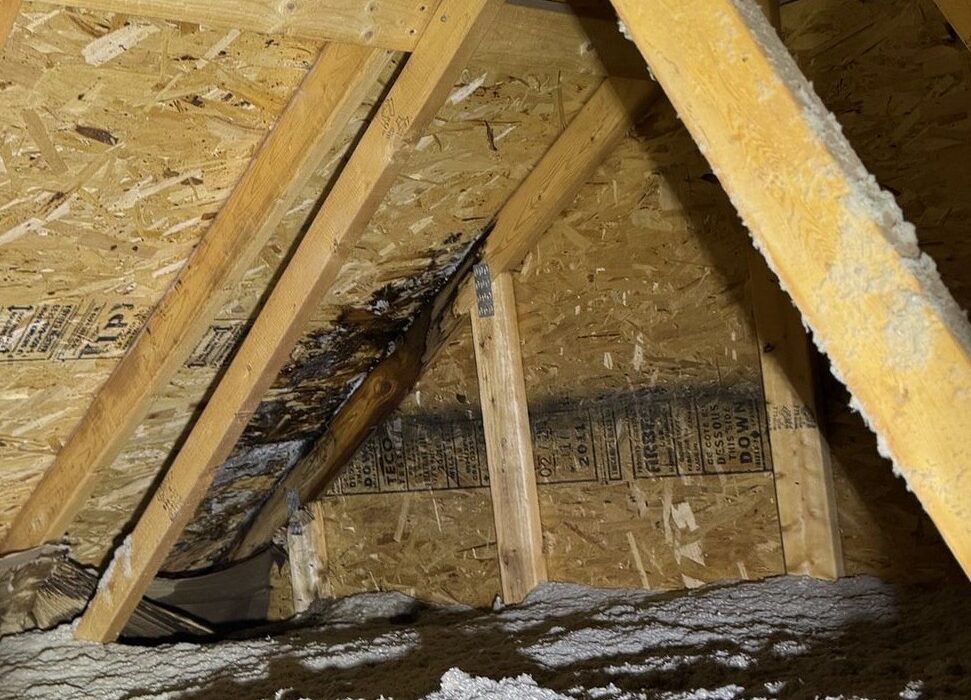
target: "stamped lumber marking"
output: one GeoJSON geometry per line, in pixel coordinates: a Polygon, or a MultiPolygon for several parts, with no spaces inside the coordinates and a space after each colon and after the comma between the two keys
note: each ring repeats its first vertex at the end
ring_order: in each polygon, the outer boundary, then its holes
{"type": "MultiPolygon", "coordinates": [[[[536,478],[539,484],[614,482],[632,478],[644,479],[690,475],[771,471],[771,464],[766,439],[766,419],[760,398],[754,393],[714,390],[678,394],[641,392],[610,396],[578,405],[551,405],[530,410],[536,478]]],[[[478,415],[440,415],[398,416],[381,426],[361,448],[329,492],[344,495],[480,488],[489,486],[482,422],[478,415]]]]}
{"type": "MultiPolygon", "coordinates": [[[[151,310],[148,305],[127,301],[121,298],[109,298],[72,300],[64,302],[29,304],[0,304],[0,363],[52,361],[56,362],[79,361],[121,357],[129,348],[151,310]]],[[[186,363],[186,367],[217,369],[224,364],[241,337],[246,321],[239,319],[217,319],[211,324],[186,363]]]]}

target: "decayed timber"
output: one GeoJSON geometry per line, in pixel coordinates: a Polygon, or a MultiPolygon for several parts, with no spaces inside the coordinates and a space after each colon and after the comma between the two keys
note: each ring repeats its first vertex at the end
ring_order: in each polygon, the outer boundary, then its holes
{"type": "Polygon", "coordinates": [[[0,0],[0,49],[2,49],[8,38],[12,30],[16,18],[20,10],[21,0],[0,0]]]}
{"type": "Polygon", "coordinates": [[[333,146],[390,57],[387,51],[337,44],[327,44],[183,270],[156,307],[139,336],[103,386],[46,473],[19,512],[0,547],[0,551],[16,551],[54,540],[62,535],[94,487],[98,469],[111,463],[149,410],[152,402],[192,351],[222,305],[225,291],[237,283],[266,243],[304,185],[333,146]]]}
{"type": "Polygon", "coordinates": [[[292,515],[287,534],[287,547],[293,597],[294,611],[300,613],[309,609],[313,602],[328,595],[327,585],[326,541],[323,521],[324,517],[322,506],[318,501],[308,505],[306,509],[292,515]]]}
{"type": "Polygon", "coordinates": [[[130,546],[120,548],[75,633],[80,638],[107,642],[115,638],[210,485],[217,467],[228,455],[264,393],[286,361],[313,310],[334,279],[396,177],[411,149],[455,82],[470,55],[501,7],[501,0],[442,1],[413,53],[372,121],[254,323],[130,537],[130,546]]]}
{"type": "MultiPolygon", "coordinates": [[[[312,450],[277,487],[255,517],[233,554],[234,558],[246,557],[271,539],[272,533],[287,521],[286,490],[296,489],[305,503],[321,495],[366,437],[410,391],[421,369],[429,364],[469,308],[474,295],[466,267],[461,268],[448,286],[431,302],[393,353],[373,370],[342,408],[328,430],[312,450]],[[455,289],[463,290],[457,299],[455,289]]],[[[605,158],[660,91],[654,83],[613,78],[605,80],[498,213],[495,225],[485,240],[481,258],[494,270],[509,270],[518,265],[605,158]]]]}
{"type": "MultiPolygon", "coordinates": [[[[325,2],[282,2],[276,0],[72,0],[54,0],[54,4],[78,8],[116,12],[178,22],[190,22],[223,29],[238,29],[318,40],[356,44],[401,51],[413,51],[433,12],[434,3],[429,0],[385,0],[369,3],[358,0],[329,0],[325,2]]],[[[541,0],[527,0],[519,4],[507,3],[476,53],[477,58],[493,63],[529,66],[549,66],[598,74],[642,76],[643,70],[630,43],[621,40],[615,23],[602,17],[577,16],[566,4],[541,0]]]]}
{"type": "Polygon", "coordinates": [[[971,3],[966,0],[935,0],[937,5],[955,31],[969,49],[971,49],[971,3]]]}
{"type": "MultiPolygon", "coordinates": [[[[843,560],[829,447],[819,427],[815,390],[816,382],[810,343],[798,313],[767,268],[765,260],[750,249],[749,262],[751,299],[759,350],[766,409],[769,419],[770,441],[786,570],[790,573],[833,579],[843,575],[843,560]]],[[[779,0],[758,0],[777,32],[781,25],[779,0]]]]}
{"type": "Polygon", "coordinates": [[[482,412],[502,592],[505,603],[519,603],[537,585],[547,579],[537,490],[515,298],[511,273],[505,272],[491,279],[487,264],[476,267],[475,283],[478,301],[470,313],[482,412]]]}
{"type": "Polygon", "coordinates": [[[966,573],[971,574],[971,518],[969,448],[962,438],[971,428],[971,328],[939,278],[932,260],[920,252],[914,232],[890,196],[880,190],[752,0],[614,0],[614,5],[682,119],[708,159],[771,267],[775,270],[879,438],[882,447],[927,510],[966,573]]]}
{"type": "Polygon", "coordinates": [[[299,495],[301,502],[309,502],[324,492],[327,486],[370,433],[400,402],[412,388],[419,375],[424,354],[429,315],[426,311],[412,325],[392,354],[376,365],[335,417],[326,434],[319,439],[310,453],[300,461],[274,489],[253,520],[234,549],[233,559],[243,559],[271,540],[273,533],[287,520],[287,492],[294,489],[299,495]]]}

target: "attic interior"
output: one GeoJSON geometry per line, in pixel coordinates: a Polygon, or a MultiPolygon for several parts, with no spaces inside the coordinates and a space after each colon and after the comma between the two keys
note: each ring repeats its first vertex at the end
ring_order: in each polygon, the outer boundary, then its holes
{"type": "Polygon", "coordinates": [[[0,633],[0,698],[660,698],[971,698],[971,474],[966,437],[971,421],[971,245],[971,5],[961,0],[339,0],[322,3],[264,0],[0,0],[0,633]]]}

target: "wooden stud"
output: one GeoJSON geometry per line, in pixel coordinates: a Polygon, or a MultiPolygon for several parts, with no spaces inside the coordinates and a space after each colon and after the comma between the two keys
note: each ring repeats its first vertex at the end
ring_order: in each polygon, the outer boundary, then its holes
{"type": "MultiPolygon", "coordinates": [[[[834,579],[843,575],[843,560],[830,453],[819,424],[815,392],[816,382],[813,353],[799,314],[770,272],[765,261],[753,248],[749,248],[750,293],[759,351],[764,395],[769,422],[769,434],[785,565],[787,573],[834,579]]],[[[777,32],[782,29],[779,0],[759,0],[759,4],[777,32]]]]}
{"type": "Polygon", "coordinates": [[[291,516],[287,534],[287,546],[293,596],[294,612],[298,614],[308,610],[313,602],[322,598],[329,597],[330,591],[327,575],[327,560],[323,505],[319,502],[315,502],[291,516]]]}
{"type": "Polygon", "coordinates": [[[472,327],[497,544],[499,567],[503,598],[506,603],[519,603],[538,584],[547,580],[540,516],[516,307],[511,273],[506,272],[492,278],[487,265],[479,263],[475,270],[476,303],[471,313],[472,327]]]}
{"type": "Polygon", "coordinates": [[[287,360],[307,321],[332,283],[396,178],[415,143],[457,80],[470,54],[501,7],[502,0],[442,0],[420,41],[363,136],[253,324],[130,536],[131,547],[119,553],[128,560],[107,570],[97,592],[75,631],[78,638],[99,641],[114,640],[171,548],[200,503],[220,464],[227,458],[265,392],[287,360]]]}
{"type": "Polygon", "coordinates": [[[95,486],[98,470],[112,463],[175,372],[182,366],[223,304],[224,298],[250,267],[305,184],[335,144],[371,86],[375,83],[390,57],[388,52],[347,45],[327,44],[194,252],[153,312],[133,344],[99,390],[92,403],[16,517],[0,547],[0,553],[25,549],[60,538],[95,486]]]}
{"type": "Polygon", "coordinates": [[[971,2],[968,0],[935,0],[938,7],[948,22],[967,47],[971,50],[971,2]]]}
{"type": "Polygon", "coordinates": [[[749,252],[750,288],[759,352],[785,564],[787,573],[832,579],[842,576],[844,572],[841,540],[829,447],[821,431],[818,419],[812,349],[799,315],[759,254],[754,249],[749,252]]]}
{"type": "MultiPolygon", "coordinates": [[[[233,552],[233,558],[244,558],[269,541],[275,531],[287,521],[286,490],[296,489],[304,503],[320,496],[363,441],[408,394],[423,367],[428,365],[467,313],[474,295],[464,269],[460,269],[452,280],[426,308],[393,353],[373,369],[363,383],[345,403],[311,453],[293,468],[257,513],[233,552]]],[[[610,78],[600,86],[501,209],[485,242],[482,257],[494,270],[508,270],[517,267],[561,211],[573,201],[576,193],[660,92],[655,83],[610,78]]]]}
{"type": "MultiPolygon", "coordinates": [[[[278,0],[52,0],[58,5],[173,21],[200,24],[219,29],[232,29],[293,36],[312,40],[355,44],[406,52],[414,50],[433,13],[434,3],[427,0],[384,0],[368,3],[361,0],[329,0],[325,2],[282,2],[278,0]]],[[[490,65],[545,66],[565,71],[645,78],[635,47],[620,38],[615,22],[603,17],[578,15],[565,3],[546,0],[530,0],[526,2],[506,3],[476,53],[476,59],[490,65]]]]}
{"type": "Polygon", "coordinates": [[[21,4],[21,0],[0,0],[0,49],[3,48],[12,30],[15,21],[19,13],[21,4]]]}
{"type": "Polygon", "coordinates": [[[971,430],[971,327],[941,281],[932,260],[920,252],[915,235],[890,195],[879,189],[755,3],[750,0],[612,0],[620,16],[753,235],[756,244],[777,274],[876,434],[881,447],[927,510],[966,573],[971,573],[971,449],[964,438],[971,430]]]}

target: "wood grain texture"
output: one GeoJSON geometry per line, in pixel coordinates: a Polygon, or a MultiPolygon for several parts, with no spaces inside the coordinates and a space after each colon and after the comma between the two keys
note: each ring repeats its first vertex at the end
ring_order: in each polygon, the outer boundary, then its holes
{"type": "Polygon", "coordinates": [[[19,13],[21,4],[21,0],[0,0],[0,50],[4,46],[12,30],[16,18],[19,13]]]}
{"type": "Polygon", "coordinates": [[[970,51],[971,49],[971,2],[968,0],[935,0],[936,4],[955,31],[970,51]]]}
{"type": "Polygon", "coordinates": [[[0,551],[22,550],[61,537],[94,487],[98,471],[114,460],[151,407],[153,400],[185,361],[221,307],[225,295],[251,265],[305,184],[343,133],[348,121],[390,58],[387,51],[330,43],[323,50],[184,268],[155,309],[131,347],[105,383],[12,524],[1,546],[0,551]]]}
{"type": "MultiPolygon", "coordinates": [[[[770,441],[786,569],[789,573],[833,579],[843,575],[844,567],[830,452],[820,427],[813,353],[799,314],[774,278],[765,261],[756,251],[750,250],[748,255],[752,308],[758,340],[763,387],[769,424],[770,441]]],[[[780,4],[778,0],[758,0],[761,8],[778,33],[781,29],[780,4]]]]}
{"type": "MultiPolygon", "coordinates": [[[[500,211],[494,228],[485,244],[482,256],[496,275],[517,267],[562,210],[572,202],[578,191],[617,144],[639,115],[659,96],[660,91],[653,82],[610,78],[602,84],[500,211]]],[[[471,283],[467,282],[460,291],[453,311],[455,315],[465,315],[472,305],[474,294],[471,283]]]]}
{"type": "Polygon", "coordinates": [[[365,133],[286,268],[133,531],[125,566],[111,565],[75,632],[78,638],[102,641],[114,640],[175,541],[201,501],[219,465],[228,456],[266,390],[284,364],[315,307],[334,279],[380,204],[422,132],[454,84],[471,53],[498,12],[502,0],[442,0],[419,43],[365,133]]]}
{"type": "Polygon", "coordinates": [[[320,503],[311,503],[308,507],[292,516],[287,535],[287,548],[295,613],[299,614],[309,609],[313,602],[328,595],[327,563],[326,544],[324,525],[324,513],[320,503]]]}
{"type": "Polygon", "coordinates": [[[971,327],[939,278],[933,261],[919,250],[913,228],[906,223],[891,196],[879,189],[756,5],[750,0],[613,0],[617,9],[652,69],[752,233],[758,247],[778,275],[881,442],[881,446],[927,510],[966,573],[971,573],[971,502],[968,498],[971,454],[963,437],[971,427],[971,327]]]}
{"type": "Polygon", "coordinates": [[[287,518],[286,493],[292,489],[297,491],[302,502],[309,502],[320,496],[365,439],[390,413],[411,389],[421,370],[428,324],[428,313],[415,321],[393,353],[374,367],[336,416],[324,436],[317,441],[311,451],[275,487],[245,531],[233,551],[233,559],[245,558],[270,541],[273,533],[285,523],[287,518]]]}
{"type": "MultiPolygon", "coordinates": [[[[384,0],[370,3],[359,0],[292,1],[266,0],[54,0],[54,4],[183,22],[190,22],[223,29],[238,29],[317,40],[357,44],[400,51],[413,51],[432,14],[435,4],[429,0],[384,0]]],[[[579,15],[562,3],[531,0],[521,4],[507,3],[476,53],[476,58],[501,65],[548,66],[599,74],[642,76],[643,68],[632,45],[620,37],[615,23],[602,17],[579,15]]]]}
{"type": "Polygon", "coordinates": [[[491,280],[492,313],[486,315],[478,305],[470,312],[489,473],[489,481],[496,532],[498,557],[503,599],[506,603],[519,603],[537,585],[547,579],[535,470],[515,298],[511,274],[506,271],[491,280]]]}
{"type": "Polygon", "coordinates": [[[750,251],[750,285],[753,313],[759,345],[763,387],[769,424],[769,435],[786,569],[787,573],[833,579],[843,575],[844,567],[829,446],[821,431],[815,390],[816,384],[812,349],[798,311],[794,308],[758,253],[750,251]]]}
{"type": "MultiPolygon", "coordinates": [[[[472,294],[466,268],[460,268],[455,278],[431,302],[396,349],[386,360],[376,366],[339,412],[324,437],[276,488],[249,526],[233,553],[233,558],[244,558],[269,541],[274,531],[287,522],[286,489],[297,489],[304,503],[320,496],[368,435],[410,391],[421,370],[432,362],[468,311],[472,294]]],[[[483,245],[482,258],[495,270],[511,269],[520,262],[628,130],[661,92],[654,83],[611,78],[600,86],[501,209],[483,245]]]]}

